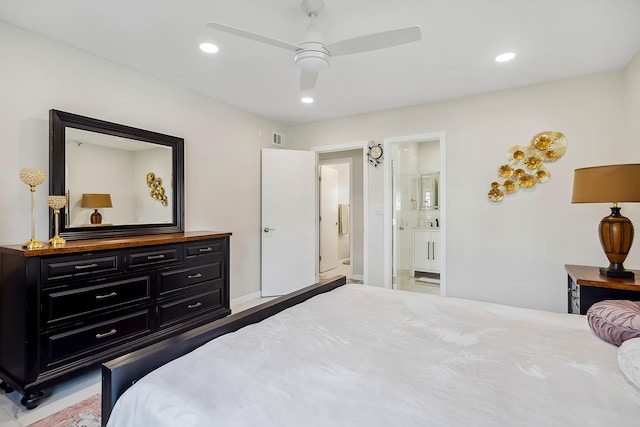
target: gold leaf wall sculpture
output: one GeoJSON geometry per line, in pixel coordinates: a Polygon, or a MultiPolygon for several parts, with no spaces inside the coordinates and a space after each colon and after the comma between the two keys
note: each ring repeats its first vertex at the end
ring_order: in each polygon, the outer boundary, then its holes
{"type": "Polygon", "coordinates": [[[168,199],[165,193],[165,190],[162,185],[162,180],[160,177],[156,177],[153,172],[149,172],[146,176],[146,181],[148,186],[151,190],[150,195],[153,199],[158,200],[164,206],[168,206],[168,199]]]}
{"type": "Polygon", "coordinates": [[[491,183],[491,188],[488,194],[489,201],[498,202],[504,199],[505,194],[514,194],[521,188],[531,188],[536,185],[548,182],[551,176],[549,171],[544,167],[544,163],[554,162],[558,160],[566,153],[567,147],[566,139],[563,133],[555,131],[547,131],[536,134],[532,139],[529,146],[515,145],[507,151],[507,163],[500,166],[497,171],[499,180],[491,183]]]}

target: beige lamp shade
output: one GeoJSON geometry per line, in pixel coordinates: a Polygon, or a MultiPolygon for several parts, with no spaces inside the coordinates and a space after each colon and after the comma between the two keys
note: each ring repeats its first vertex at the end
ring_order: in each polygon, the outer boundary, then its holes
{"type": "Polygon", "coordinates": [[[102,208],[112,208],[112,203],[110,194],[86,193],[82,195],[81,208],[91,208],[95,209],[102,208]]]}
{"type": "Polygon", "coordinates": [[[640,202],[640,164],[621,164],[619,165],[612,165],[582,168],[575,170],[574,175],[572,199],[572,203],[609,203],[632,202],[640,202]]]}

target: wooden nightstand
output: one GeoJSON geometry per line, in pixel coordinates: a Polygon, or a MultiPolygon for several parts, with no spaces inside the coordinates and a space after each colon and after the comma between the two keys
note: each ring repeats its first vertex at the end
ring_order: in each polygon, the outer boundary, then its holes
{"type": "Polygon", "coordinates": [[[568,274],[568,313],[574,313],[585,314],[591,305],[599,301],[605,300],[620,299],[638,301],[640,300],[640,271],[636,270],[632,270],[636,274],[635,278],[627,278],[629,279],[608,277],[600,274],[599,267],[571,265],[565,265],[565,269],[568,274]]]}

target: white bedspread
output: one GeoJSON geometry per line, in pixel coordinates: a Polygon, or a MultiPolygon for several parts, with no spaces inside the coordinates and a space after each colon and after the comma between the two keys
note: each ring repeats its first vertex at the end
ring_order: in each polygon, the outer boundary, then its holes
{"type": "Polygon", "coordinates": [[[544,312],[492,304],[348,284],[235,333],[223,336],[151,373],[126,392],[116,404],[108,425],[113,427],[266,426],[373,426],[396,427],[427,426],[597,426],[640,427],[640,391],[625,378],[617,364],[617,347],[604,342],[591,332],[584,316],[544,312]]]}

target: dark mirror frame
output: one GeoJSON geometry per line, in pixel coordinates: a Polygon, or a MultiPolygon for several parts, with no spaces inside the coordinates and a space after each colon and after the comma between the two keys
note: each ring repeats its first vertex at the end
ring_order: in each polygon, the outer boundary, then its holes
{"type": "MultiPolygon", "coordinates": [[[[60,211],[59,235],[68,240],[91,239],[156,234],[184,232],[184,139],[154,132],[52,109],[49,115],[50,136],[49,153],[50,195],[66,195],[65,179],[66,129],[68,127],[137,140],[149,143],[167,146],[172,148],[172,162],[174,193],[172,223],[164,224],[130,224],[105,226],[97,228],[93,227],[67,227],[63,219],[66,207],[60,211]]],[[[50,238],[55,235],[55,222],[53,210],[49,209],[50,238]]]]}

